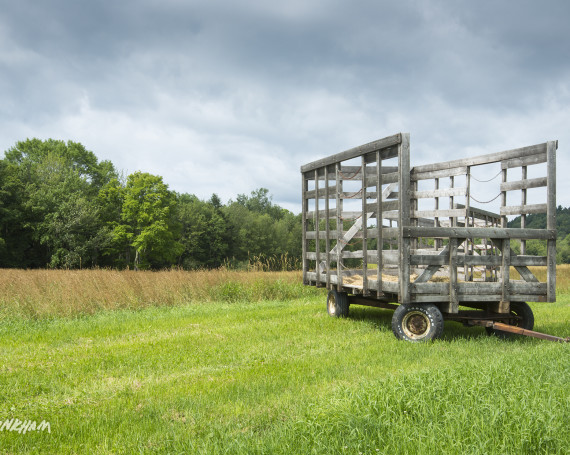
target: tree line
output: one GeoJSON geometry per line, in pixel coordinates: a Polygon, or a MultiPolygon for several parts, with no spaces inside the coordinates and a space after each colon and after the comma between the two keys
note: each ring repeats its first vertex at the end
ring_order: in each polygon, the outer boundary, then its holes
{"type": "MultiPolygon", "coordinates": [[[[100,161],[80,143],[68,141],[28,139],[16,143],[0,161],[0,268],[67,268],[104,267],[146,269],[158,269],[176,266],[186,269],[213,268],[223,265],[241,267],[253,260],[262,262],[265,266],[282,269],[299,267],[301,258],[301,215],[296,215],[274,204],[266,188],[255,189],[250,195],[241,194],[224,204],[215,193],[207,201],[190,194],[171,191],[161,176],[137,171],[125,177],[118,172],[110,161],[100,161]]],[[[570,263],[570,208],[557,208],[557,263],[570,263]]],[[[546,241],[528,240],[527,254],[546,256],[546,241]]],[[[526,226],[530,228],[546,228],[546,215],[527,215],[526,226]]],[[[520,216],[509,222],[509,227],[520,227],[520,216]]],[[[520,247],[515,240],[513,248],[517,254],[520,247]]],[[[357,240],[353,248],[362,248],[357,240]]]]}
{"type": "Polygon", "coordinates": [[[301,217],[273,204],[267,188],[259,188],[248,195],[242,194],[224,204],[215,193],[207,201],[190,194],[171,191],[161,176],[136,171],[124,178],[110,161],[100,161],[80,143],[68,141],[28,139],[16,143],[0,161],[0,267],[37,268],[49,267],[56,268],[107,267],[144,269],[158,269],[175,266],[190,269],[218,267],[223,264],[239,267],[254,258],[282,267],[298,265],[301,255],[301,217]]]}

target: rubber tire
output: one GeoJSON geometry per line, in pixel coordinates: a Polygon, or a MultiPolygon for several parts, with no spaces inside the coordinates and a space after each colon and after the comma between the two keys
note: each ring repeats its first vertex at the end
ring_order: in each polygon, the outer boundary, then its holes
{"type": "MultiPolygon", "coordinates": [[[[525,302],[510,302],[510,314],[513,314],[522,317],[522,321],[515,326],[528,330],[532,330],[534,326],[534,316],[532,310],[529,305],[525,302]]],[[[485,329],[488,335],[495,335],[500,338],[507,339],[511,338],[516,335],[508,332],[504,332],[499,330],[496,330],[490,327],[486,327],[485,329]]],[[[510,321],[505,320],[506,324],[510,321]]]]}
{"type": "Polygon", "coordinates": [[[420,304],[401,304],[395,311],[392,320],[392,330],[397,339],[413,342],[423,342],[435,340],[442,335],[444,327],[444,321],[442,313],[436,305],[432,304],[418,305],[420,304]],[[414,321],[422,324],[421,327],[412,325],[414,321]]]}
{"type": "Polygon", "coordinates": [[[349,308],[348,295],[344,292],[339,292],[333,289],[329,291],[327,298],[327,310],[328,314],[332,317],[347,317],[349,312],[349,308]]]}

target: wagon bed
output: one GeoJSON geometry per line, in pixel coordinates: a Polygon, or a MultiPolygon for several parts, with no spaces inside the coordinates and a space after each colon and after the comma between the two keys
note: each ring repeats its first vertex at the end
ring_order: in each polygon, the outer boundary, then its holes
{"type": "Polygon", "coordinates": [[[487,319],[524,326],[523,302],[554,302],[556,298],[556,141],[490,154],[410,168],[410,137],[408,133],[400,133],[310,163],[302,166],[302,210],[303,284],[328,288],[329,299],[341,314],[347,313],[350,303],[395,308],[395,303],[424,309],[436,307],[445,318],[466,322],[483,316],[487,319]],[[546,230],[526,227],[527,215],[545,212],[547,221],[546,230]],[[528,255],[527,242],[545,243],[545,255],[528,255]],[[481,201],[480,191],[495,195],[496,211],[481,207],[492,201],[481,201]],[[546,266],[546,280],[540,281],[530,267],[546,266]],[[521,228],[507,228],[508,217],[518,216],[521,220],[521,228]],[[475,316],[460,310],[460,306],[479,310],[475,316]],[[481,184],[481,175],[492,178],[481,184]]]}

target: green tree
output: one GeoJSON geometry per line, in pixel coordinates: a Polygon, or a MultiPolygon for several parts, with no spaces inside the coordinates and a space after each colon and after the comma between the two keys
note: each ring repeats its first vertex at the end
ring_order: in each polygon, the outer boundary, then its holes
{"type": "Polygon", "coordinates": [[[173,217],[176,200],[174,195],[163,181],[162,177],[140,172],[136,172],[128,176],[126,184],[119,197],[122,202],[121,221],[113,226],[113,240],[116,245],[127,245],[135,251],[134,268],[156,268],[170,265],[175,262],[183,247],[176,240],[178,226],[173,217]]]}
{"type": "Polygon", "coordinates": [[[102,226],[98,219],[97,208],[93,203],[93,198],[104,184],[116,174],[112,165],[109,161],[98,163],[96,156],[78,143],[50,140],[29,139],[19,142],[5,153],[4,170],[9,170],[9,179],[2,181],[4,206],[10,206],[10,219],[3,217],[4,231],[14,238],[5,246],[7,259],[19,257],[17,266],[24,267],[52,266],[57,267],[77,267],[83,265],[97,265],[98,250],[103,246],[99,230],[102,226]]]}

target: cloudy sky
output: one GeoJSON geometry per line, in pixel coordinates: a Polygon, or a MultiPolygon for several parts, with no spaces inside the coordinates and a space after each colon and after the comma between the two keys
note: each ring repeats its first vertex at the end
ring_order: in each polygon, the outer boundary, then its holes
{"type": "Polygon", "coordinates": [[[570,137],[570,1],[472,1],[290,0],[278,2],[255,0],[0,0],[0,152],[29,137],[78,140],[101,159],[108,159],[126,173],[140,170],[163,176],[173,191],[193,193],[206,200],[215,191],[224,201],[263,186],[269,189],[275,202],[298,213],[300,206],[300,166],[306,162],[402,131],[411,133],[411,165],[493,152],[558,139],[558,203],[570,207],[570,179],[565,178],[570,137]]]}

